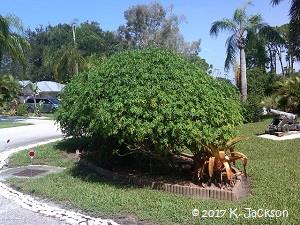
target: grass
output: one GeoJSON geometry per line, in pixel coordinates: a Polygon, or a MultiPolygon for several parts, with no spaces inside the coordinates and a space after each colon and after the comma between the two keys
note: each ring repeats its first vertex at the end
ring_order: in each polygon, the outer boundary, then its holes
{"type": "MultiPolygon", "coordinates": [[[[48,118],[46,119],[55,120],[55,113],[41,113],[41,117],[46,117],[48,118]]],[[[34,117],[35,116],[34,113],[28,113],[29,118],[30,117],[34,117]]]]}
{"type": "MultiPolygon", "coordinates": [[[[59,174],[53,174],[41,178],[30,180],[13,179],[8,182],[25,192],[40,196],[79,208],[93,215],[108,217],[117,217],[121,215],[135,215],[138,219],[164,224],[229,224],[267,224],[300,224],[299,212],[300,186],[300,139],[279,142],[258,138],[257,134],[263,132],[268,121],[243,125],[240,129],[240,135],[251,137],[246,141],[238,144],[237,148],[249,157],[248,172],[251,178],[252,194],[248,199],[236,202],[230,202],[196,199],[158,191],[150,190],[146,188],[137,188],[112,184],[81,168],[74,166],[72,158],[59,150],[57,143],[37,148],[37,157],[34,162],[68,167],[65,171],[59,174]],[[288,210],[289,218],[257,218],[247,219],[241,217],[237,219],[229,217],[229,209],[235,209],[242,214],[244,208],[288,210]],[[201,210],[228,210],[223,218],[193,218],[191,214],[193,208],[201,210]]],[[[13,156],[11,162],[13,166],[28,164],[28,160],[25,153],[20,152],[13,156]]]]}
{"type": "Polygon", "coordinates": [[[30,123],[16,122],[10,121],[0,121],[0,128],[5,128],[16,127],[20,126],[33,125],[30,123]]]}

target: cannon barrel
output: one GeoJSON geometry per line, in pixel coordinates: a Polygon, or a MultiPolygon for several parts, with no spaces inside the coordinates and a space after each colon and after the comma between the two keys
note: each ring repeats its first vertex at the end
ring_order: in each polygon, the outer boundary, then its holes
{"type": "Polygon", "coordinates": [[[279,110],[271,109],[266,110],[269,111],[267,112],[275,115],[283,115],[287,117],[287,118],[292,120],[296,120],[297,116],[297,115],[291,113],[287,113],[279,110]]]}

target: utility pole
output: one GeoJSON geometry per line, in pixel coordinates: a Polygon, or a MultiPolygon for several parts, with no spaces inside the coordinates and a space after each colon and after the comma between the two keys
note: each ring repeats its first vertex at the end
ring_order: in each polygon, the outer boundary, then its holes
{"type": "MultiPolygon", "coordinates": [[[[76,42],[76,24],[74,23],[73,22],[72,27],[73,39],[74,47],[75,51],[77,49],[76,42]]],[[[75,75],[78,75],[79,72],[78,69],[79,71],[78,67],[78,63],[75,58],[75,66],[74,71],[75,69],[75,75]]]]}

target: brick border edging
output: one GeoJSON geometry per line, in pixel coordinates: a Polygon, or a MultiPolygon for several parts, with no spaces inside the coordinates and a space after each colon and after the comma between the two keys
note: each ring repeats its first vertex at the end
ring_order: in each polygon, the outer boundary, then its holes
{"type": "Polygon", "coordinates": [[[232,190],[232,191],[228,190],[211,188],[195,187],[180,185],[176,184],[172,184],[161,182],[153,182],[146,179],[141,178],[134,176],[124,175],[104,169],[93,164],[85,160],[80,159],[79,163],[85,166],[94,171],[100,175],[110,180],[115,182],[119,182],[141,187],[148,187],[155,190],[160,190],[172,193],[179,194],[186,196],[190,196],[198,198],[207,199],[215,199],[220,200],[235,201],[243,199],[249,196],[250,194],[249,180],[243,175],[239,176],[237,181],[232,190]]]}

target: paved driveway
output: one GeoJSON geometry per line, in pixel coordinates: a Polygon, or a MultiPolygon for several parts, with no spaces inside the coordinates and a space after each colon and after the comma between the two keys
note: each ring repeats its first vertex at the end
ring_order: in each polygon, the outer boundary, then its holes
{"type": "Polygon", "coordinates": [[[47,140],[62,137],[62,133],[56,124],[55,126],[55,120],[34,119],[21,119],[20,122],[32,123],[34,125],[22,126],[18,127],[4,128],[0,129],[0,152],[1,152],[18,147],[27,145],[47,140]],[[10,141],[7,143],[8,139],[10,141]]]}
{"type": "MultiPolygon", "coordinates": [[[[53,120],[29,119],[23,120],[22,118],[22,122],[34,123],[31,125],[18,127],[6,128],[0,129],[0,152],[6,151],[14,148],[31,144],[51,139],[62,137],[62,134],[57,125],[55,125],[53,120]],[[10,140],[8,144],[6,140],[10,140]]],[[[0,196],[0,225],[64,225],[65,223],[55,218],[46,217],[42,215],[22,208],[16,204],[0,196]]]]}

